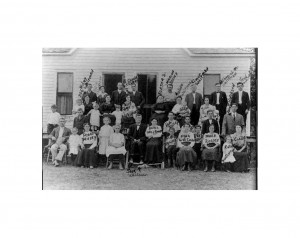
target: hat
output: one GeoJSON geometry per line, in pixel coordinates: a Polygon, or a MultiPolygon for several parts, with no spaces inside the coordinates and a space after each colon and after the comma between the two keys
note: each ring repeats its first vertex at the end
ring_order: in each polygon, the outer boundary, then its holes
{"type": "Polygon", "coordinates": [[[57,106],[54,104],[50,107],[53,108],[57,109],[57,106]]]}
{"type": "Polygon", "coordinates": [[[237,85],[243,85],[243,83],[242,82],[238,82],[237,85]]]}

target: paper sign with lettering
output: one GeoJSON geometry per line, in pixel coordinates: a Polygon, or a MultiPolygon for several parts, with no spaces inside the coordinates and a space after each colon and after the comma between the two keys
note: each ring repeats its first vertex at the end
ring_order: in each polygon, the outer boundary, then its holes
{"type": "Polygon", "coordinates": [[[205,134],[203,139],[203,143],[206,144],[220,144],[220,138],[218,134],[214,133],[212,134],[205,134]]]}

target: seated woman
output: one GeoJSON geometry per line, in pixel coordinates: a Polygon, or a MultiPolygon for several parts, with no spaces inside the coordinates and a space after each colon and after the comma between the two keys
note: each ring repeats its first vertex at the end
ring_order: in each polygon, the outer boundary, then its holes
{"type": "Polygon", "coordinates": [[[128,93],[128,95],[126,95],[126,100],[122,106],[122,110],[123,114],[122,119],[122,125],[123,129],[128,129],[130,125],[135,123],[134,116],[136,112],[137,109],[134,103],[134,102],[131,101],[131,97],[128,93]]]}
{"type": "Polygon", "coordinates": [[[94,168],[95,156],[95,152],[94,148],[96,147],[97,143],[97,139],[96,134],[90,131],[90,126],[87,122],[85,125],[84,123],[84,132],[81,136],[82,142],[82,150],[79,152],[78,157],[78,165],[82,167],[82,168],[85,167],[93,169],[94,168]]]}
{"type": "Polygon", "coordinates": [[[182,172],[183,171],[184,171],[187,164],[188,171],[191,171],[191,167],[195,162],[197,158],[197,155],[193,148],[194,144],[195,144],[194,135],[190,130],[190,126],[188,124],[184,124],[182,130],[179,135],[177,145],[179,149],[179,151],[177,154],[176,162],[180,167],[182,172]]]}
{"type": "Polygon", "coordinates": [[[114,104],[111,102],[111,98],[108,94],[105,99],[106,100],[105,103],[103,103],[101,104],[99,109],[102,116],[100,118],[100,127],[104,126],[103,125],[103,118],[105,117],[109,117],[110,119],[110,124],[111,126],[115,124],[116,119],[115,116],[111,114],[115,109],[115,108],[114,104]]]}
{"type": "Polygon", "coordinates": [[[167,117],[166,113],[168,109],[165,103],[164,104],[164,100],[163,96],[159,95],[157,98],[157,101],[152,108],[152,114],[151,119],[155,118],[157,120],[157,124],[162,127],[164,123],[167,119],[167,117]]]}
{"type": "Polygon", "coordinates": [[[240,125],[236,125],[236,133],[235,133],[231,135],[232,139],[232,143],[234,148],[235,148],[235,153],[234,151],[233,155],[236,160],[234,163],[234,171],[237,172],[248,172],[249,170],[249,165],[246,140],[246,136],[243,132],[242,134],[242,128],[240,125]]]}
{"type": "Polygon", "coordinates": [[[219,154],[220,138],[218,134],[216,133],[214,133],[214,126],[212,123],[209,127],[209,133],[204,134],[202,142],[203,151],[202,154],[202,158],[205,162],[205,167],[204,172],[207,172],[208,170],[208,161],[212,161],[212,167],[211,172],[215,172],[215,164],[216,160],[218,163],[219,159],[219,154]]]}
{"type": "Polygon", "coordinates": [[[125,140],[124,135],[120,133],[121,125],[117,124],[114,127],[114,133],[110,135],[108,146],[106,150],[106,155],[108,159],[110,164],[109,163],[108,169],[111,169],[113,165],[113,158],[114,156],[118,156],[119,160],[119,169],[123,170],[124,157],[126,153],[125,144],[125,140]]]}
{"type": "Polygon", "coordinates": [[[153,118],[151,121],[151,126],[148,126],[145,133],[146,137],[150,140],[146,143],[146,150],[145,163],[161,163],[162,159],[162,138],[161,140],[162,134],[162,130],[161,126],[157,125],[157,119],[153,118]]]}
{"type": "Polygon", "coordinates": [[[178,96],[176,100],[177,104],[173,107],[172,111],[176,117],[177,121],[181,124],[180,125],[181,128],[184,123],[184,121],[186,116],[190,116],[190,112],[191,112],[187,105],[186,101],[183,101],[182,103],[182,97],[180,96],[178,96]]]}
{"type": "Polygon", "coordinates": [[[214,119],[215,117],[215,113],[216,109],[215,106],[209,104],[209,97],[205,97],[204,102],[204,103],[200,108],[200,112],[199,123],[197,124],[201,125],[201,123],[208,119],[208,114],[206,113],[210,110],[214,111],[213,112],[214,119]]]}

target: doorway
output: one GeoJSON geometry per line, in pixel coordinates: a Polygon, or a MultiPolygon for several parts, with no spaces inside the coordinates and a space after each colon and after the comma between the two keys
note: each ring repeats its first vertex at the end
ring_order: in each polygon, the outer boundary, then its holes
{"type": "Polygon", "coordinates": [[[104,80],[104,85],[106,93],[108,93],[110,96],[114,90],[117,90],[117,85],[120,81],[122,83],[124,76],[124,74],[120,73],[106,73],[108,74],[103,74],[104,80]]]}
{"type": "Polygon", "coordinates": [[[204,97],[208,95],[210,99],[211,92],[212,94],[215,90],[215,84],[220,82],[220,74],[206,74],[204,75],[203,84],[203,93],[204,97]]]}

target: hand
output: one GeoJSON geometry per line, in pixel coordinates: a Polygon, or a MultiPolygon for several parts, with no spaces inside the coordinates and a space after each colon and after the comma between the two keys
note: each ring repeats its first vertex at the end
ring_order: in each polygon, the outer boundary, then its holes
{"type": "Polygon", "coordinates": [[[245,111],[245,114],[249,114],[247,113],[249,112],[247,108],[245,111]]]}

